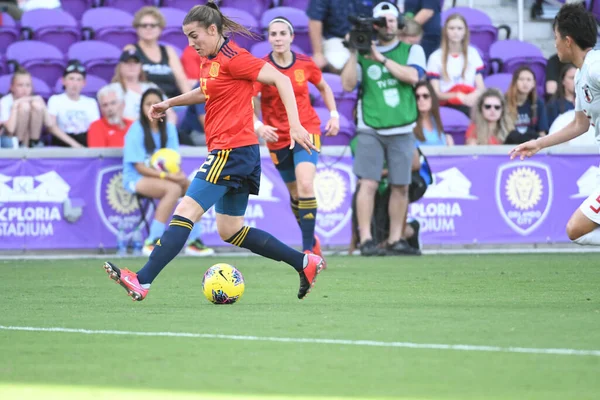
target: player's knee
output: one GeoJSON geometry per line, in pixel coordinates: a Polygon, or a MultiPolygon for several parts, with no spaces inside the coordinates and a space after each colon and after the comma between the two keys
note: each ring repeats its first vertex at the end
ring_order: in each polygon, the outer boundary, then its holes
{"type": "Polygon", "coordinates": [[[581,230],[573,220],[569,220],[566,227],[566,231],[568,238],[572,241],[574,241],[583,236],[583,232],[581,230]]]}
{"type": "Polygon", "coordinates": [[[299,180],[301,179],[297,180],[297,196],[300,197],[314,197],[314,182],[310,179],[299,180]]]}
{"type": "Polygon", "coordinates": [[[217,224],[217,228],[220,238],[224,241],[231,239],[235,234],[241,230],[243,226],[243,222],[239,222],[231,221],[230,223],[226,223],[217,224]]]}
{"type": "Polygon", "coordinates": [[[188,196],[184,196],[180,203],[176,207],[174,214],[186,218],[190,220],[194,223],[198,222],[204,213],[204,209],[202,207],[197,201],[192,198],[188,196]]]}

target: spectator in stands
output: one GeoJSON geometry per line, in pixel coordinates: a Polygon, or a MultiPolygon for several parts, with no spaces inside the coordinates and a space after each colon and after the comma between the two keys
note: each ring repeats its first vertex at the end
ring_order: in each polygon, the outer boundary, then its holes
{"type": "Polygon", "coordinates": [[[11,81],[10,92],[0,99],[0,148],[15,148],[19,146],[26,147],[38,147],[43,145],[40,138],[43,125],[47,112],[44,100],[39,96],[33,94],[32,78],[29,72],[22,68],[18,68],[12,76],[11,81]]]}
{"type": "Polygon", "coordinates": [[[399,40],[404,42],[408,44],[420,44],[423,36],[423,30],[421,25],[412,19],[406,19],[403,29],[399,31],[399,40]]]}
{"type": "Polygon", "coordinates": [[[448,146],[455,145],[451,135],[444,134],[439,109],[439,101],[430,83],[426,81],[420,81],[415,88],[415,94],[419,116],[413,132],[417,141],[417,145],[421,146],[425,145],[448,146]]]}
{"type": "Polygon", "coordinates": [[[441,31],[441,4],[440,0],[404,0],[404,11],[406,17],[411,17],[423,27],[423,37],[420,43],[424,50],[427,58],[437,49],[440,47],[441,31]]]}
{"type": "Polygon", "coordinates": [[[201,60],[199,55],[193,46],[187,46],[183,52],[180,60],[186,76],[190,85],[193,86],[197,84],[199,79],[200,73],[200,66],[201,60]]]}
{"type": "Polygon", "coordinates": [[[19,6],[17,0],[0,0],[0,26],[2,26],[2,13],[5,13],[11,16],[15,20],[20,20],[23,12],[19,6]]]}
{"type": "Polygon", "coordinates": [[[418,114],[413,87],[424,74],[425,58],[422,48],[418,45],[409,45],[398,40],[398,9],[392,4],[385,2],[378,4],[373,10],[372,16],[376,18],[384,16],[387,22],[387,27],[377,29],[378,42],[372,46],[371,53],[366,57],[355,50],[351,50],[351,55],[341,74],[344,90],[351,91],[355,88],[360,76],[362,88],[357,109],[357,148],[354,171],[361,181],[357,196],[357,215],[360,234],[360,248],[363,255],[381,255],[382,251],[373,240],[370,227],[374,208],[374,199],[381,176],[384,162],[387,162],[391,189],[389,213],[390,221],[390,231],[387,243],[387,252],[393,254],[415,254],[415,250],[402,237],[408,206],[408,186],[411,182],[411,166],[415,147],[413,133],[418,114]]]}
{"type": "Polygon", "coordinates": [[[472,121],[466,132],[466,145],[496,145],[503,144],[510,131],[514,129],[513,122],[508,113],[504,96],[499,90],[490,88],[483,93],[478,100],[476,105],[473,109],[472,121]]]}
{"type": "MultiPolygon", "coordinates": [[[[142,68],[141,59],[139,53],[132,48],[124,51],[120,57],[119,63],[115,69],[115,74],[110,85],[115,90],[121,91],[125,106],[123,117],[132,120],[137,120],[139,116],[141,99],[143,93],[150,88],[159,88],[156,84],[147,81],[145,73],[142,68]]],[[[176,124],[177,120],[177,116],[173,110],[167,110],[167,118],[169,122],[176,124]]]]}
{"type": "Polygon", "coordinates": [[[562,70],[567,64],[560,62],[557,54],[555,54],[549,58],[546,67],[546,81],[545,85],[546,93],[546,97],[549,98],[556,93],[558,85],[560,78],[560,74],[562,70]]]}
{"type": "Polygon", "coordinates": [[[183,93],[187,92],[191,89],[178,56],[172,46],[159,44],[158,40],[165,25],[165,18],[157,7],[148,6],[142,8],[136,12],[133,22],[134,27],[137,29],[138,41],[135,45],[128,45],[125,49],[135,48],[139,54],[142,65],[148,81],[155,83],[168,97],[173,97],[183,93]]]}
{"type": "Polygon", "coordinates": [[[576,68],[573,64],[567,64],[562,70],[560,76],[556,93],[552,97],[546,106],[548,118],[548,126],[551,126],[555,119],[561,114],[567,111],[574,109],[575,97],[575,85],[574,80],[576,68]]]}
{"type": "Polygon", "coordinates": [[[122,92],[110,86],[104,86],[97,94],[97,98],[102,116],[101,118],[91,124],[88,131],[88,147],[111,147],[122,148],[124,144],[124,137],[133,121],[123,117],[124,103],[122,92]]]}
{"type": "MultiPolygon", "coordinates": [[[[172,174],[157,170],[148,166],[148,161],[156,150],[164,148],[179,150],[179,142],[175,126],[165,120],[150,120],[147,115],[151,105],[161,102],[164,94],[158,89],[150,88],[142,96],[142,104],[138,120],[133,123],[126,134],[123,152],[123,183],[126,190],[132,193],[159,200],[146,242],[143,249],[144,255],[149,255],[165,230],[166,223],[171,215],[179,198],[184,195],[189,185],[187,177],[183,171],[172,174]]],[[[215,252],[211,249],[207,248],[198,237],[201,224],[196,224],[190,236],[190,241],[186,247],[186,254],[193,255],[207,255],[215,252]]]]}
{"type": "Polygon", "coordinates": [[[349,50],[343,45],[344,37],[351,29],[351,25],[348,20],[348,16],[370,16],[374,5],[381,2],[377,0],[310,0],[307,14],[310,20],[308,28],[313,52],[312,58],[319,68],[323,69],[327,67],[331,72],[340,73],[350,56],[349,50]]]}
{"type": "Polygon", "coordinates": [[[548,121],[544,102],[538,97],[536,80],[534,72],[528,66],[521,66],[513,74],[512,80],[506,95],[506,99],[509,116],[512,118],[515,128],[507,137],[505,144],[519,144],[545,135],[548,131],[548,121]]]}
{"type": "MultiPolygon", "coordinates": [[[[181,144],[193,146],[206,146],[206,139],[204,127],[205,115],[205,103],[199,103],[197,104],[188,106],[184,117],[179,127],[179,139],[181,144]]],[[[199,86],[198,84],[193,88],[195,89],[199,86]]]]}
{"type": "Polygon", "coordinates": [[[52,145],[66,147],[78,147],[87,146],[87,132],[92,122],[100,118],[97,102],[92,98],[80,94],[86,82],[86,68],[74,59],[67,66],[64,71],[62,81],[65,92],[61,94],[51,96],[48,102],[48,113],[49,117],[47,122],[49,129],[53,134],[52,145]]]}
{"type": "Polygon", "coordinates": [[[451,107],[461,111],[470,116],[470,109],[476,102],[478,97],[485,89],[483,78],[481,74],[484,69],[484,64],[478,52],[470,43],[469,29],[463,16],[459,14],[452,14],[446,21],[443,30],[441,48],[433,52],[428,61],[427,74],[438,97],[441,105],[451,107]]]}

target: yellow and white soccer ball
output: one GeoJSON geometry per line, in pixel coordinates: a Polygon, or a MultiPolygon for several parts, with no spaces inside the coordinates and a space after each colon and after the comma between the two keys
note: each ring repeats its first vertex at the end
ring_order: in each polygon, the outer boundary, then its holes
{"type": "Polygon", "coordinates": [[[232,304],[239,300],[243,294],[245,289],[244,279],[240,271],[228,264],[222,263],[214,265],[208,269],[204,275],[202,282],[202,287],[205,297],[211,302],[215,304],[232,304]]]}
{"type": "Polygon", "coordinates": [[[160,171],[168,173],[178,173],[181,169],[181,158],[180,154],[176,151],[171,149],[166,148],[162,148],[155,152],[152,156],[150,162],[151,167],[160,171]]]}

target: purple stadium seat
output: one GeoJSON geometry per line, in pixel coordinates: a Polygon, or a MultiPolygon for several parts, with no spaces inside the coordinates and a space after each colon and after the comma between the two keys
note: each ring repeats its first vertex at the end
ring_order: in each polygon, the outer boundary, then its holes
{"type": "Polygon", "coordinates": [[[315,85],[314,85],[309,82],[308,85],[309,89],[309,93],[312,98],[314,107],[318,104],[319,104],[324,107],[324,104],[321,98],[321,96],[320,92],[315,85]]]}
{"type": "Polygon", "coordinates": [[[506,93],[509,87],[512,80],[512,74],[506,73],[500,73],[488,76],[484,80],[486,88],[495,88],[499,90],[503,93],[506,93]]]}
{"type": "Polygon", "coordinates": [[[315,110],[319,116],[321,123],[322,138],[321,139],[322,145],[348,145],[351,139],[355,134],[356,129],[355,125],[342,115],[340,115],[340,130],[336,136],[329,137],[325,135],[325,127],[330,118],[330,114],[328,109],[323,107],[315,107],[315,110]]]}
{"type": "Polygon", "coordinates": [[[449,16],[456,13],[460,14],[466,19],[470,32],[470,43],[481,49],[486,56],[489,54],[490,46],[497,41],[498,36],[498,32],[501,28],[506,31],[506,39],[510,38],[510,27],[503,25],[497,28],[493,25],[491,19],[485,12],[475,9],[467,7],[453,7],[442,12],[441,19],[443,25],[449,16]]]}
{"type": "Polygon", "coordinates": [[[73,16],[76,20],[80,20],[83,14],[87,9],[91,8],[96,4],[96,0],[61,0],[61,4],[63,9],[64,10],[73,16]]]}
{"type": "Polygon", "coordinates": [[[54,45],[63,52],[67,51],[70,45],[80,40],[81,33],[75,18],[67,12],[60,9],[34,9],[23,14],[21,21],[21,29],[27,39],[32,39],[42,41],[54,45]]]}
{"type": "Polygon", "coordinates": [[[176,8],[165,7],[161,9],[166,21],[166,25],[160,38],[161,41],[179,48],[184,48],[188,46],[188,39],[182,31],[182,23],[186,15],[186,12],[180,9],[176,8]]]}
{"type": "MultiPolygon", "coordinates": [[[[356,89],[351,92],[346,92],[343,88],[340,76],[336,74],[324,73],[323,77],[332,89],[338,110],[340,114],[350,121],[354,121],[354,112],[357,102],[358,90],[356,89]]],[[[319,96],[315,98],[315,107],[325,107],[324,99],[320,96],[320,92],[315,88],[319,96]]]]}
{"type": "Polygon", "coordinates": [[[271,1],[269,0],[221,0],[219,6],[229,8],[235,8],[247,12],[253,16],[257,20],[259,20],[264,12],[269,8],[271,1]]]}
{"type": "Polygon", "coordinates": [[[183,51],[182,49],[177,46],[170,43],[165,42],[161,40],[159,40],[159,44],[163,45],[167,45],[173,48],[178,58],[181,58],[183,51]]]}
{"type": "Polygon", "coordinates": [[[265,33],[268,29],[268,25],[271,20],[278,16],[282,16],[290,20],[294,28],[295,38],[294,43],[302,48],[307,55],[312,54],[312,47],[308,33],[308,18],[305,12],[296,8],[288,7],[276,7],[266,11],[261,18],[261,27],[265,33]]]}
{"type": "Polygon", "coordinates": [[[133,16],[126,12],[118,9],[107,7],[93,8],[86,11],[82,16],[81,25],[86,39],[92,39],[111,43],[120,48],[137,42],[137,37],[136,30],[132,27],[133,16]]]}
{"type": "Polygon", "coordinates": [[[76,43],[71,46],[68,51],[68,60],[77,59],[86,67],[88,75],[95,75],[107,81],[111,80],[115,72],[115,68],[119,61],[122,50],[114,45],[100,41],[93,40],[91,41],[85,41],[76,43]]]}
{"type": "Polygon", "coordinates": [[[197,5],[203,5],[208,2],[205,0],[161,0],[161,6],[164,7],[176,8],[182,10],[187,13],[190,9],[197,5]]]}
{"type": "Polygon", "coordinates": [[[545,90],[545,72],[547,61],[542,52],[538,47],[530,43],[517,40],[503,40],[493,44],[490,49],[490,64],[492,67],[497,66],[491,69],[496,72],[512,73],[522,65],[527,65],[532,69],[535,75],[537,84],[538,94],[543,97],[545,90]]]}
{"type": "Polygon", "coordinates": [[[0,26],[0,53],[4,53],[9,45],[19,40],[19,29],[18,25],[14,19],[10,15],[6,13],[2,13],[2,23],[0,26]]]}
{"type": "Polygon", "coordinates": [[[145,6],[157,6],[158,1],[152,0],[103,0],[103,6],[116,8],[125,11],[129,13],[134,14],[141,8],[145,6]]]}
{"type": "Polygon", "coordinates": [[[283,0],[282,2],[282,6],[297,8],[301,10],[306,11],[310,2],[310,0],[283,0]]]}
{"type": "Polygon", "coordinates": [[[457,110],[447,107],[440,107],[440,115],[443,125],[444,133],[449,134],[453,137],[455,144],[465,144],[465,134],[467,129],[470,124],[470,119],[463,113],[457,110]]]}
{"type": "MultiPolygon", "coordinates": [[[[86,84],[83,89],[82,92],[83,95],[95,98],[98,91],[107,84],[107,81],[97,76],[93,75],[87,75],[86,80],[86,84]]],[[[64,92],[63,84],[62,83],[62,79],[59,79],[56,83],[54,87],[54,93],[59,94],[64,92]]]]}
{"type": "Polygon", "coordinates": [[[250,14],[245,11],[232,8],[222,7],[221,11],[225,16],[242,25],[258,36],[254,39],[239,35],[233,35],[232,38],[239,46],[249,50],[253,44],[262,40],[260,33],[258,21],[250,14]]]}
{"type": "MultiPolygon", "coordinates": [[[[52,92],[48,85],[42,80],[32,75],[33,90],[35,94],[39,95],[47,101],[52,94],[52,92]]],[[[12,74],[0,76],[0,95],[8,94],[10,87],[10,83],[12,79],[12,74]]]]}
{"type": "Polygon", "coordinates": [[[49,85],[53,85],[62,74],[66,65],[63,53],[53,45],[38,41],[33,40],[16,42],[10,45],[7,50],[6,56],[8,64],[13,66],[12,71],[16,62],[20,64],[30,72],[32,76],[38,77],[42,79],[49,85]]]}
{"type": "MultiPolygon", "coordinates": [[[[272,47],[268,41],[263,41],[257,43],[252,46],[250,52],[256,57],[261,58],[267,55],[272,51],[272,47]]],[[[300,54],[304,54],[303,49],[292,43],[291,50],[295,52],[300,54]]]]}
{"type": "Polygon", "coordinates": [[[588,8],[589,9],[596,18],[596,19],[600,24],[600,0],[591,0],[591,4],[590,2],[588,8]]]}

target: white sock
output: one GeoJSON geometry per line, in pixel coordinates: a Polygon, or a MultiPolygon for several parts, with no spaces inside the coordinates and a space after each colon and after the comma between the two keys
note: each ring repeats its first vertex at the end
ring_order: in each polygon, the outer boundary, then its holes
{"type": "Polygon", "coordinates": [[[576,243],[580,245],[595,246],[600,246],[600,228],[597,228],[592,231],[572,241],[576,243]]]}
{"type": "Polygon", "coordinates": [[[147,290],[148,289],[151,287],[151,284],[140,284],[140,285],[142,288],[147,290]]]}

